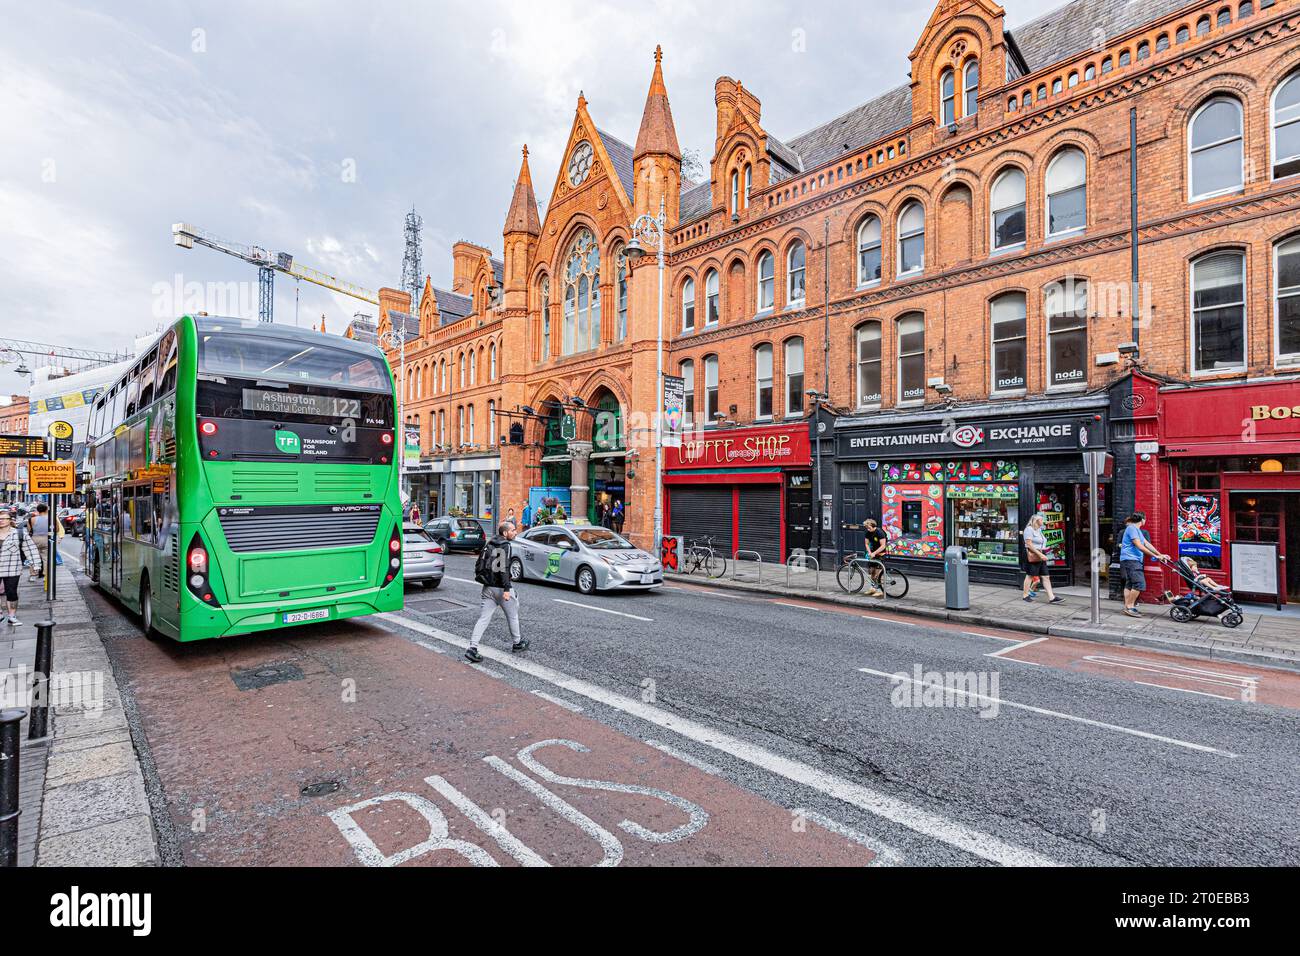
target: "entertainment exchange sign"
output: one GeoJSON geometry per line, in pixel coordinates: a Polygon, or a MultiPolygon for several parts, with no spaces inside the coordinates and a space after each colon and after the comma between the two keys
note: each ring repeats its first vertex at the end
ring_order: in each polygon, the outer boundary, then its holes
{"type": "Polygon", "coordinates": [[[838,458],[843,459],[860,459],[941,456],[1061,453],[1105,446],[1104,424],[1090,416],[1056,416],[1037,419],[1019,419],[939,423],[907,427],[846,429],[838,433],[838,458]]]}

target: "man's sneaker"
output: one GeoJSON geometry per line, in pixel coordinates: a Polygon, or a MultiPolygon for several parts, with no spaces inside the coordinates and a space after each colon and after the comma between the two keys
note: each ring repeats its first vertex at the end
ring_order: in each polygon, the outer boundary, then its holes
{"type": "Polygon", "coordinates": [[[1026,603],[1031,603],[1035,600],[1032,594],[1030,595],[1026,595],[1021,599],[1026,603]]]}
{"type": "Polygon", "coordinates": [[[1141,613],[1134,608],[1125,608],[1122,612],[1126,615],[1135,618],[1140,618],[1142,617],[1141,613]]]}
{"type": "Polygon", "coordinates": [[[1065,598],[1058,596],[1051,599],[1049,603],[1054,605],[1059,604],[1065,603],[1065,598]]]}
{"type": "Polygon", "coordinates": [[[7,620],[10,625],[15,626],[21,626],[21,621],[19,621],[15,615],[9,615],[7,620]]]}
{"type": "Polygon", "coordinates": [[[517,653],[525,651],[529,648],[530,642],[526,639],[522,639],[512,645],[511,648],[512,653],[517,653]]]}
{"type": "Polygon", "coordinates": [[[472,663],[481,663],[484,659],[475,647],[471,647],[466,650],[464,656],[466,660],[472,663]]]}
{"type": "Polygon", "coordinates": [[[878,589],[872,589],[867,592],[869,597],[876,598],[882,598],[885,596],[883,591],[878,589]]]}

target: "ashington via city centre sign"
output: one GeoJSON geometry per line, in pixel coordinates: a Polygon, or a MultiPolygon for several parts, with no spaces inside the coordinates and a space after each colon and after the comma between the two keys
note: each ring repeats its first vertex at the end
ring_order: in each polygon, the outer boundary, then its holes
{"type": "Polygon", "coordinates": [[[846,429],[838,434],[838,458],[884,458],[972,453],[983,454],[1028,454],[1077,451],[1081,449],[1105,448],[1104,422],[1095,420],[1093,414],[1031,418],[972,420],[890,428],[846,429]]]}
{"type": "Polygon", "coordinates": [[[757,467],[808,467],[810,460],[810,446],[806,421],[796,425],[693,431],[688,430],[683,434],[680,448],[664,448],[666,469],[757,467]]]}

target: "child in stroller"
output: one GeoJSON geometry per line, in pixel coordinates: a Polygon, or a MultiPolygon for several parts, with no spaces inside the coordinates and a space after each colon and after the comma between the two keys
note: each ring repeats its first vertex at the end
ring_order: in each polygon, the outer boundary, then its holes
{"type": "Polygon", "coordinates": [[[1201,571],[1193,558],[1183,557],[1175,562],[1159,562],[1164,566],[1175,573],[1191,587],[1188,593],[1171,599],[1170,617],[1181,624],[1200,616],[1216,617],[1225,627],[1234,628],[1243,623],[1244,615],[1234,600],[1230,589],[1215,582],[1205,572],[1201,571]]]}

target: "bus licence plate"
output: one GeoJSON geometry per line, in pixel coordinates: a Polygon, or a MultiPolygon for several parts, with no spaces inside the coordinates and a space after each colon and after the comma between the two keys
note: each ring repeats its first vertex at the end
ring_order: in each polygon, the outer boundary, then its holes
{"type": "Polygon", "coordinates": [[[325,619],[329,617],[329,609],[318,609],[316,610],[286,613],[283,616],[283,622],[287,624],[315,620],[325,619]]]}

